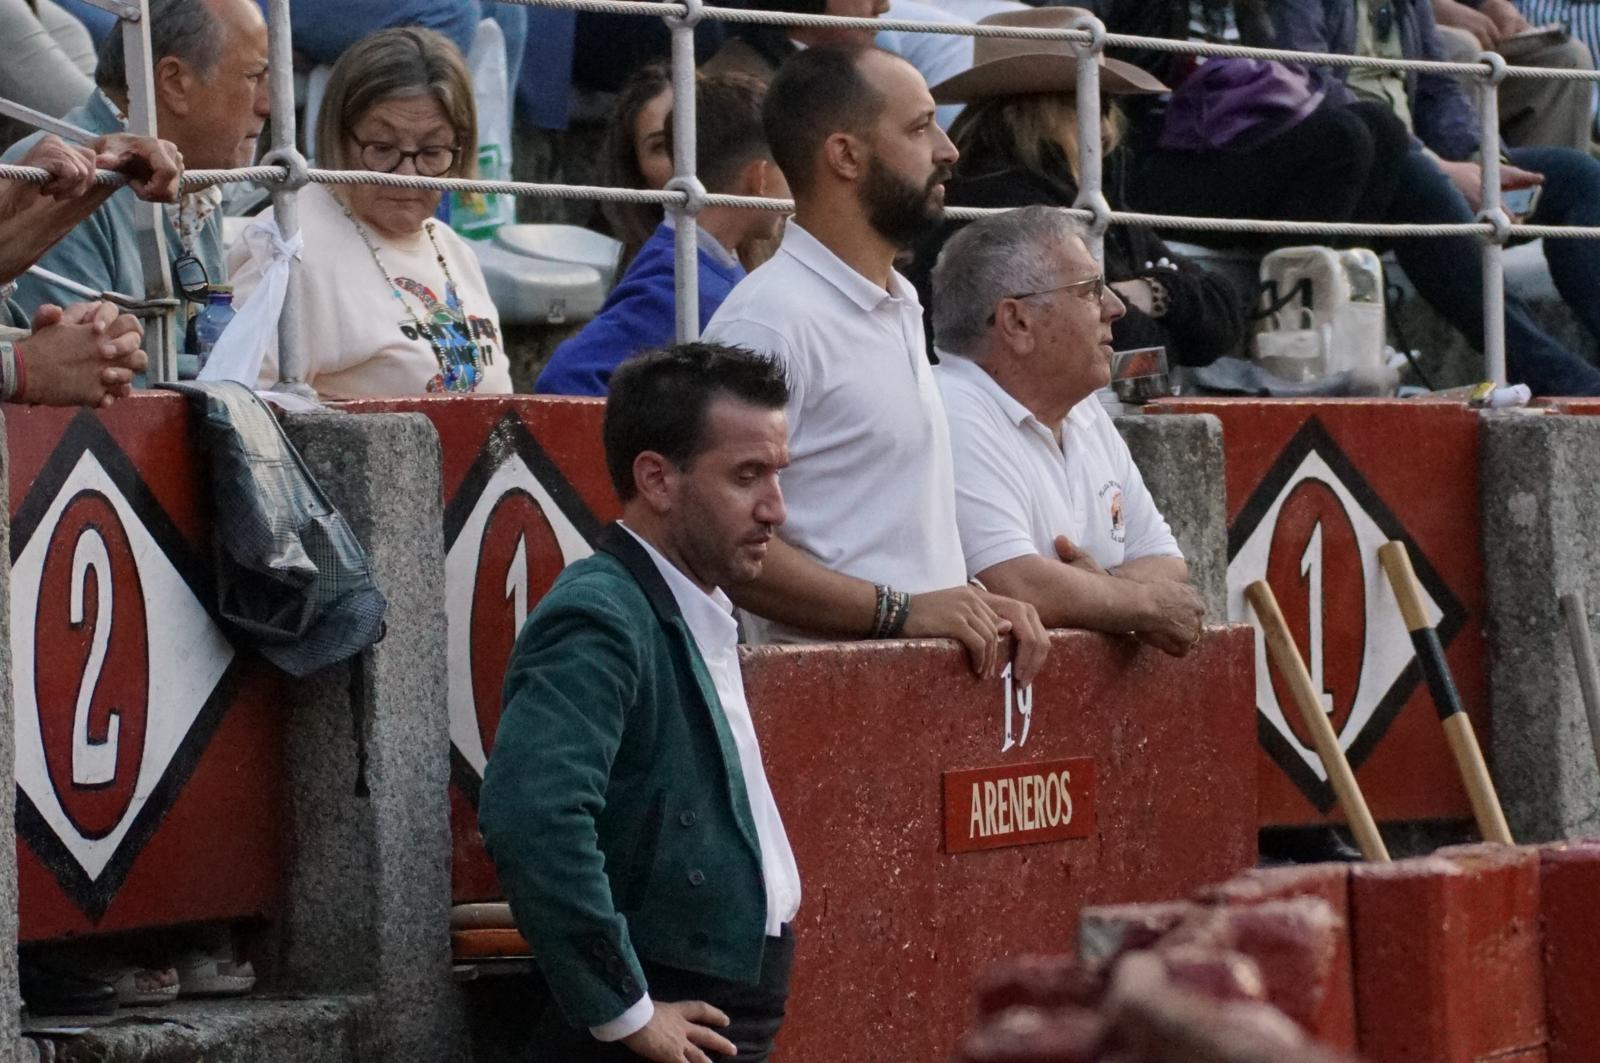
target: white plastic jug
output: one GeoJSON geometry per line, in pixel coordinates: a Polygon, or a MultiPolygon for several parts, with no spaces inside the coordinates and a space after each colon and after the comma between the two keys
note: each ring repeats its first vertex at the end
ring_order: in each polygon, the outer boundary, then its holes
{"type": "Polygon", "coordinates": [[[1304,382],[1352,370],[1376,370],[1382,367],[1386,333],[1382,265],[1371,249],[1337,249],[1321,246],[1284,248],[1265,255],[1259,272],[1265,303],[1277,308],[1265,317],[1253,343],[1256,360],[1271,373],[1287,380],[1304,382]]]}

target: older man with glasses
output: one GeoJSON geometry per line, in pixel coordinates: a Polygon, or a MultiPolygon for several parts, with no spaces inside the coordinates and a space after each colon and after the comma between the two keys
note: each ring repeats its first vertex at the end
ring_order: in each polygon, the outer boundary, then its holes
{"type": "Polygon", "coordinates": [[[936,371],[949,421],[955,468],[958,525],[968,573],[993,591],[1031,603],[1045,624],[1133,634],[1172,655],[1183,656],[1198,640],[1205,606],[1189,582],[1186,563],[1121,439],[1094,392],[1109,384],[1112,325],[1125,309],[1063,210],[1036,205],[983,219],[966,227],[947,243],[933,271],[935,344],[941,359],[936,371]]]}
{"type": "MultiPolygon", "coordinates": [[[[151,0],[150,13],[157,134],[176,147],[181,164],[194,169],[228,168],[250,163],[270,107],[267,82],[267,29],[254,0],[151,0]]],[[[119,191],[38,260],[41,267],[96,291],[113,291],[142,299],[147,289],[133,216],[134,191],[119,191]]],[[[205,303],[210,287],[223,281],[220,189],[184,194],[165,209],[167,244],[174,284],[196,309],[205,303]]],[[[102,47],[95,78],[97,87],[83,106],[68,114],[65,120],[97,137],[123,132],[128,111],[127,64],[120,33],[114,33],[102,47]]],[[[42,305],[75,302],[75,292],[31,274],[19,280],[16,302],[30,314],[42,305]]],[[[13,161],[33,146],[36,136],[8,150],[4,160],[13,161]]]]}

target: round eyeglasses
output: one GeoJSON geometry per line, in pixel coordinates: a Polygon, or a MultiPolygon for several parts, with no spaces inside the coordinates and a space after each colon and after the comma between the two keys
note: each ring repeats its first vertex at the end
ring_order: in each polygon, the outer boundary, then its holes
{"type": "Polygon", "coordinates": [[[358,146],[360,161],[369,170],[386,173],[395,172],[407,159],[412,160],[416,173],[421,176],[432,177],[442,176],[452,169],[461,150],[452,145],[430,145],[411,150],[403,150],[396,144],[380,141],[362,141],[353,137],[352,141],[358,146]]]}

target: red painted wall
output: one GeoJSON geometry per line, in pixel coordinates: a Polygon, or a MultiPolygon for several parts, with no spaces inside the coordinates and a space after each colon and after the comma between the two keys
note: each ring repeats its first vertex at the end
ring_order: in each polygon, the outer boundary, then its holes
{"type": "MultiPolygon", "coordinates": [[[[1478,413],[1456,402],[1238,400],[1163,400],[1157,412],[1210,413],[1222,421],[1227,471],[1227,505],[1230,528],[1229,619],[1254,621],[1241,596],[1246,583],[1264,577],[1270,583],[1315,679],[1322,683],[1334,721],[1373,813],[1381,821],[1470,817],[1470,810],[1375,550],[1387,538],[1404,538],[1429,598],[1461,698],[1479,734],[1488,733],[1488,678],[1483,631],[1486,613],[1479,513],[1478,413]]],[[[1340,818],[1286,692],[1258,645],[1258,715],[1262,746],[1259,805],[1262,824],[1300,824],[1340,818]]]]}
{"type": "Polygon", "coordinates": [[[12,583],[12,647],[17,743],[20,934],[26,940],[271,913],[277,902],[282,716],[279,679],[273,670],[231,646],[212,618],[209,488],[182,400],[174,395],[141,395],[101,413],[6,406],[5,421],[9,456],[12,583]]]}

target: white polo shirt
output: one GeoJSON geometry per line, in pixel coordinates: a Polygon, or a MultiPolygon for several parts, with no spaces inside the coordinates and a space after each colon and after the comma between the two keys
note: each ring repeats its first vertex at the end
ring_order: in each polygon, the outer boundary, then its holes
{"type": "MultiPolygon", "coordinates": [[[[801,885],[797,865],[762,762],[758,741],[743,685],[737,645],[738,631],[731,602],[719,588],[708,595],[649,543],[622,525],[645,550],[668,585],[706,666],[738,752],[741,771],[758,839],[766,901],[766,934],[777,937],[784,923],[792,922],[800,905],[801,885]]],[[[603,1041],[616,1041],[641,1029],[654,1014],[653,1002],[648,994],[616,1019],[590,1031],[603,1041]]]]}
{"type": "Polygon", "coordinates": [[[972,360],[940,351],[936,373],[948,412],[957,476],[958,520],[968,573],[975,575],[1001,562],[1034,553],[1055,559],[1054,537],[1063,534],[1107,569],[1147,556],[1182,556],[1170,529],[1155,505],[1124,441],[1100,401],[1092,394],[1068,411],[1059,447],[1052,432],[972,360]]]}
{"type": "MultiPolygon", "coordinates": [[[[892,272],[887,291],[851,268],[791,219],[777,254],[736,285],[704,330],[706,340],[749,348],[776,357],[787,369],[791,394],[787,410],[791,464],[780,476],[789,515],[778,534],[828,568],[914,594],[963,584],[965,571],[957,527],[953,462],[944,407],[926,355],[921,308],[911,284],[892,272]]],[[[794,640],[804,635],[752,617],[746,631],[752,641],[794,640]]]]}

